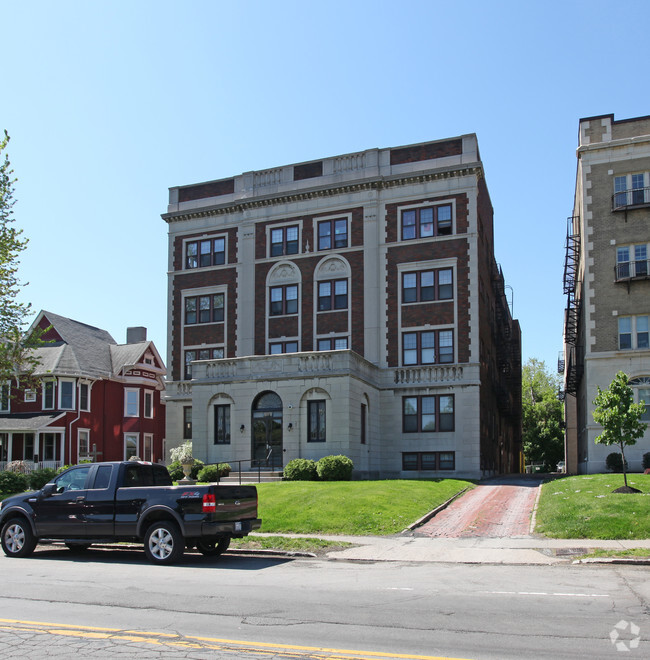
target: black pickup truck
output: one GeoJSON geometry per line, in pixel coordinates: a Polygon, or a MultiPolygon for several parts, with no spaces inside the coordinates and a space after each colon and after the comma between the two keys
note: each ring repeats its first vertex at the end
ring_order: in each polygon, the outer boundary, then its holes
{"type": "Polygon", "coordinates": [[[94,543],[124,541],[143,542],[145,554],[150,561],[157,564],[170,564],[180,559],[186,547],[196,547],[205,555],[219,555],[228,548],[231,538],[240,538],[261,526],[261,520],[257,518],[257,491],[254,486],[206,485],[173,486],[169,473],[164,466],[143,462],[130,461],[81,464],[70,468],[45,485],[40,491],[18,495],[4,500],[0,506],[1,546],[8,557],[25,557],[31,554],[39,542],[64,541],[71,550],[82,550],[94,543]]]}

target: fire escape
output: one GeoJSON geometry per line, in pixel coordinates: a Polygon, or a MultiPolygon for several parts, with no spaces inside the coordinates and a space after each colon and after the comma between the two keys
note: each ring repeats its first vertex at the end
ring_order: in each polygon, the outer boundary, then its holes
{"type": "Polygon", "coordinates": [[[579,362],[577,347],[581,307],[580,293],[577,286],[577,281],[580,258],[580,247],[579,216],[568,217],[564,274],[564,292],[567,298],[564,327],[565,359],[564,369],[565,373],[565,393],[575,394],[582,376],[582,366],[579,362]]]}

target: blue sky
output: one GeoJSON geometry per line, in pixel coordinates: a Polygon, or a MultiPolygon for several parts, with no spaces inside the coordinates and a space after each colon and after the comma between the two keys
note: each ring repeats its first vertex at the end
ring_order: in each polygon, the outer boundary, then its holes
{"type": "Polygon", "coordinates": [[[121,343],[129,326],[143,325],[166,360],[167,226],[159,216],[166,211],[168,187],[221,178],[249,171],[378,147],[389,147],[476,132],[495,213],[496,256],[513,291],[514,314],[523,326],[523,358],[538,357],[553,371],[562,342],[564,299],[562,285],[566,220],[572,211],[579,118],[612,113],[619,119],[650,114],[650,93],[646,78],[650,5],[647,1],[531,2],[334,0],[322,3],[276,0],[272,2],[140,1],[0,0],[4,67],[0,83],[0,127],[12,135],[8,152],[17,177],[15,219],[31,242],[20,260],[25,301],[32,302],[34,313],[46,309],[107,330],[121,343]]]}

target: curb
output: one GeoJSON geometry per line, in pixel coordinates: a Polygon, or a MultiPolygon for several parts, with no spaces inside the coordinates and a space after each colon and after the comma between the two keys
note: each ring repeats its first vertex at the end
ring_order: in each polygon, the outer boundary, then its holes
{"type": "Polygon", "coordinates": [[[450,505],[454,501],[470,489],[467,487],[454,495],[448,500],[431,511],[410,525],[399,534],[404,534],[414,530],[426,523],[450,505]]]}
{"type": "Polygon", "coordinates": [[[631,557],[627,558],[619,557],[621,558],[611,557],[612,558],[603,557],[601,558],[591,558],[577,559],[572,562],[574,564],[618,564],[631,565],[650,566],[650,558],[637,558],[631,557]]]}

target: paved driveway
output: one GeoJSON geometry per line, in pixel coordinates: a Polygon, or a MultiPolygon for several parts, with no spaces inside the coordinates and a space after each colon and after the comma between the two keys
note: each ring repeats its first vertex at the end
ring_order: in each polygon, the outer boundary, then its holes
{"type": "Polygon", "coordinates": [[[415,530],[415,535],[442,538],[485,537],[499,538],[508,537],[530,537],[530,524],[540,484],[539,479],[517,475],[483,482],[479,485],[456,500],[431,520],[415,530]]]}

